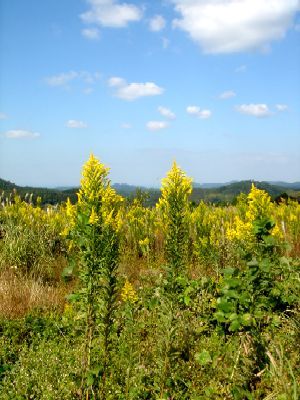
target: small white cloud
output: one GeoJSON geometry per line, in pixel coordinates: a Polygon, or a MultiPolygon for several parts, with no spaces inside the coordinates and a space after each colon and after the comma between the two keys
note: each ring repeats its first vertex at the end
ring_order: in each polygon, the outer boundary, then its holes
{"type": "Polygon", "coordinates": [[[244,72],[247,70],[247,66],[246,65],[242,65],[238,67],[235,69],[235,72],[239,73],[244,72]]]}
{"type": "Polygon", "coordinates": [[[138,83],[132,82],[134,83],[127,83],[123,78],[117,77],[113,77],[109,79],[108,84],[111,87],[115,88],[116,90],[114,94],[115,96],[124,100],[129,101],[135,100],[141,97],[153,96],[162,94],[165,90],[152,82],[138,83]]]}
{"type": "Polygon", "coordinates": [[[45,78],[45,82],[50,86],[57,87],[68,87],[69,83],[77,79],[87,84],[94,84],[101,78],[101,74],[98,72],[93,73],[86,71],[70,71],[66,73],[62,73],[45,78]]]}
{"type": "Polygon", "coordinates": [[[246,104],[242,105],[236,106],[236,110],[241,113],[244,114],[253,116],[258,117],[267,117],[271,115],[272,114],[269,108],[266,104],[246,104]]]}
{"type": "Polygon", "coordinates": [[[98,40],[100,37],[100,33],[99,29],[95,28],[85,28],[87,29],[82,29],[81,32],[84,37],[90,40],[98,40]]]}
{"type": "Polygon", "coordinates": [[[200,107],[196,106],[189,106],[186,108],[186,112],[191,115],[194,116],[195,116],[201,119],[207,119],[211,117],[212,113],[210,110],[201,110],[200,107]]]}
{"type": "Polygon", "coordinates": [[[122,123],[121,126],[122,129],[131,129],[132,127],[132,125],[128,123],[122,123]]]}
{"type": "Polygon", "coordinates": [[[159,15],[155,15],[149,22],[149,29],[154,32],[158,32],[165,28],[166,24],[166,22],[163,16],[159,15]]]}
{"type": "Polygon", "coordinates": [[[168,122],[164,121],[148,121],[146,125],[147,129],[151,131],[156,131],[160,130],[165,129],[169,126],[168,122]]]}
{"type": "Polygon", "coordinates": [[[88,87],[90,88],[85,88],[83,91],[83,93],[87,95],[91,94],[94,90],[95,89],[88,87]]]}
{"type": "Polygon", "coordinates": [[[13,139],[32,139],[36,138],[40,136],[40,134],[36,132],[33,132],[25,130],[10,130],[6,132],[5,131],[4,135],[6,138],[13,139]]]}
{"type": "Polygon", "coordinates": [[[169,109],[165,107],[159,106],[158,109],[159,113],[164,117],[171,120],[175,119],[176,117],[175,113],[173,112],[169,109]]]}
{"type": "Polygon", "coordinates": [[[108,81],[108,85],[111,87],[116,87],[125,86],[126,84],[126,80],[122,78],[118,77],[111,77],[108,81]]]}
{"type": "Polygon", "coordinates": [[[70,82],[78,77],[78,72],[74,71],[71,71],[67,73],[63,73],[56,75],[48,77],[45,79],[47,84],[51,86],[65,86],[70,82]]]}
{"type": "Polygon", "coordinates": [[[85,122],[77,120],[68,120],[66,124],[66,127],[73,129],[83,129],[88,127],[88,126],[85,122]]]}
{"type": "Polygon", "coordinates": [[[296,32],[300,32],[300,24],[298,24],[300,23],[296,24],[295,23],[294,28],[296,32]]]}
{"type": "Polygon", "coordinates": [[[162,39],[162,43],[163,49],[167,49],[168,48],[170,44],[170,40],[168,38],[164,37],[162,39]]]}
{"type": "Polygon", "coordinates": [[[8,119],[8,115],[2,112],[0,112],[0,120],[3,120],[8,119]]]}
{"type": "Polygon", "coordinates": [[[90,9],[86,12],[80,15],[83,22],[90,24],[97,24],[104,27],[118,28],[122,28],[127,26],[131,22],[140,21],[143,15],[142,9],[133,4],[125,3],[120,3],[115,0],[87,0],[87,2],[90,6],[90,9]]]}
{"type": "Polygon", "coordinates": [[[258,50],[262,50],[266,49],[271,41],[283,39],[288,29],[292,26],[293,18],[299,10],[299,0],[198,0],[171,0],[175,5],[175,10],[180,14],[180,18],[173,20],[173,26],[186,31],[195,42],[200,45],[205,53],[229,53],[258,50]]]}
{"type": "Polygon", "coordinates": [[[236,93],[233,91],[227,91],[223,92],[223,93],[219,95],[219,98],[222,100],[224,100],[232,98],[236,96],[236,93]]]}
{"type": "Polygon", "coordinates": [[[275,106],[278,111],[283,112],[288,110],[288,106],[284,104],[278,104],[275,106]]]}

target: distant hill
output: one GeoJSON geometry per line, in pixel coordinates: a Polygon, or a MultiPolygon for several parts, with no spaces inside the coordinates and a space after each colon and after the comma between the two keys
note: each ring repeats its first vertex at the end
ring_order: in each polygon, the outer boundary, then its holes
{"type": "Polygon", "coordinates": [[[19,186],[9,181],[4,180],[0,178],[0,191],[4,191],[6,196],[10,193],[15,190],[23,198],[27,194],[32,194],[35,201],[39,195],[42,199],[42,204],[55,204],[60,203],[66,201],[69,196],[72,202],[77,202],[77,194],[76,196],[77,189],[71,189],[65,190],[42,188],[26,186],[19,186]]]}
{"type": "MultiPolygon", "coordinates": [[[[208,202],[219,204],[232,203],[240,193],[249,193],[253,182],[260,189],[264,190],[269,193],[273,200],[282,195],[292,197],[296,199],[300,199],[300,190],[293,189],[294,185],[298,189],[297,183],[291,183],[279,182],[281,185],[275,185],[268,182],[261,182],[249,180],[245,181],[226,183],[221,185],[212,183],[206,184],[207,186],[196,184],[191,195],[191,200],[196,203],[202,200],[208,202]]],[[[18,186],[13,183],[0,178],[0,191],[4,191],[7,195],[15,189],[22,198],[27,194],[33,194],[34,198],[41,196],[43,204],[55,204],[66,201],[68,196],[73,203],[77,201],[77,196],[78,188],[60,188],[50,189],[46,188],[24,187],[18,186]]],[[[147,205],[154,205],[158,200],[160,196],[160,189],[155,189],[135,186],[124,183],[116,183],[112,185],[119,194],[131,200],[137,193],[147,192],[148,196],[147,205]]]]}
{"type": "Polygon", "coordinates": [[[197,202],[201,200],[214,203],[230,203],[234,201],[239,194],[243,193],[248,194],[251,189],[252,183],[254,183],[256,187],[269,193],[273,200],[274,199],[284,193],[291,197],[300,198],[300,192],[295,190],[280,186],[272,185],[267,182],[263,182],[255,181],[247,180],[249,181],[232,182],[234,183],[227,184],[220,187],[204,189],[200,188],[194,188],[193,192],[191,197],[193,201],[197,202]]]}
{"type": "Polygon", "coordinates": [[[296,190],[300,190],[300,182],[291,182],[293,183],[278,181],[268,181],[268,183],[272,185],[277,186],[283,187],[296,190]]]}
{"type": "Polygon", "coordinates": [[[210,189],[217,188],[230,185],[231,184],[236,182],[238,181],[230,181],[232,182],[218,183],[198,183],[194,182],[193,185],[194,188],[210,189]]]}

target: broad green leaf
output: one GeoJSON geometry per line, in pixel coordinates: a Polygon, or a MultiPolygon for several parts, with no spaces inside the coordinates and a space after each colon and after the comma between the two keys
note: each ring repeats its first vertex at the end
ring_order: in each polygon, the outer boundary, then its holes
{"type": "Polygon", "coordinates": [[[212,360],[210,354],[207,350],[203,350],[201,353],[197,353],[195,354],[195,358],[196,362],[197,362],[201,365],[206,365],[212,362],[212,360]]]}

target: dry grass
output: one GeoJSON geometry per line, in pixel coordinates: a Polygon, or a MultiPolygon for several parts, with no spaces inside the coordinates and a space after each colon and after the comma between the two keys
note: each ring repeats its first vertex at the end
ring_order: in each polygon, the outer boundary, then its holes
{"type": "Polygon", "coordinates": [[[0,273],[0,317],[10,319],[21,317],[35,309],[58,309],[63,308],[65,301],[65,297],[69,290],[65,285],[55,286],[49,286],[41,281],[30,278],[18,276],[15,271],[5,270],[0,273]]]}

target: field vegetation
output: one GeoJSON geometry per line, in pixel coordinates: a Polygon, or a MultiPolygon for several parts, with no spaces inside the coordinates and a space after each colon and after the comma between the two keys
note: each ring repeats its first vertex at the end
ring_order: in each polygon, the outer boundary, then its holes
{"type": "Polygon", "coordinates": [[[110,183],[108,169],[92,155],[83,168],[81,185],[76,202],[68,200],[56,205],[45,205],[42,199],[33,202],[31,195],[20,197],[16,191],[1,197],[0,214],[0,399],[22,399],[185,400],[299,400],[300,285],[300,203],[290,199],[272,202],[269,194],[252,184],[250,192],[238,195],[235,204],[220,206],[193,200],[193,182],[175,162],[163,181],[159,200],[155,206],[148,207],[148,198],[141,191],[129,200],[117,193],[110,183]]]}

